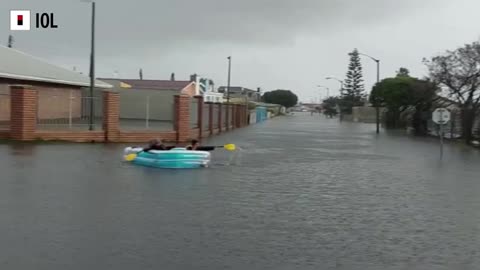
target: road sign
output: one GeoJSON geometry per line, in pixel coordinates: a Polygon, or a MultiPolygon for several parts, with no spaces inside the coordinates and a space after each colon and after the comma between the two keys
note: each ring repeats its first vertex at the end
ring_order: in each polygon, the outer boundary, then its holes
{"type": "Polygon", "coordinates": [[[436,124],[443,125],[447,124],[451,119],[451,114],[449,110],[444,108],[439,108],[435,110],[432,115],[432,119],[436,124]]]}

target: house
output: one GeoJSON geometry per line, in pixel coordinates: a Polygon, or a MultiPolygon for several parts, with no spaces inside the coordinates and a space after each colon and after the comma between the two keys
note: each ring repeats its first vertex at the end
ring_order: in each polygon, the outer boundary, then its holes
{"type": "MultiPolygon", "coordinates": [[[[38,96],[37,117],[39,120],[46,119],[59,119],[71,117],[76,118],[81,117],[84,106],[82,106],[82,96],[86,89],[90,84],[90,78],[77,72],[73,71],[51,64],[46,61],[11,48],[0,46],[0,125],[7,128],[10,117],[10,85],[27,85],[31,86],[38,91],[38,96]]],[[[96,88],[102,90],[111,88],[112,86],[96,79],[95,84],[96,88]]]]}
{"type": "Polygon", "coordinates": [[[179,95],[186,95],[193,97],[199,93],[195,83],[196,78],[192,75],[191,80],[156,80],[134,79],[101,78],[101,80],[114,86],[112,90],[120,94],[120,118],[134,120],[145,119],[147,116],[150,120],[163,121],[173,121],[174,117],[174,96],[179,95]]]}
{"type": "Polygon", "coordinates": [[[230,98],[247,98],[249,102],[250,101],[258,102],[261,100],[261,96],[260,87],[256,90],[254,90],[242,87],[234,86],[235,87],[230,86],[229,92],[227,86],[222,86],[218,88],[218,93],[223,93],[226,98],[227,96],[227,92],[231,93],[229,94],[230,98]]]}

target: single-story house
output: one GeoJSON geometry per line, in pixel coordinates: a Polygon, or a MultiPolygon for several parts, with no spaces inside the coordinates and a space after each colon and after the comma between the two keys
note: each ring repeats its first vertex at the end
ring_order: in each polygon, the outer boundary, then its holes
{"type": "Polygon", "coordinates": [[[227,92],[231,92],[230,93],[230,98],[240,98],[245,97],[250,101],[252,101],[257,102],[261,100],[261,94],[260,89],[254,90],[243,87],[235,86],[231,86],[229,90],[229,91],[227,86],[222,86],[218,88],[218,93],[222,93],[226,96],[227,96],[227,92]]]}
{"type": "MultiPolygon", "coordinates": [[[[0,124],[10,121],[10,85],[29,85],[38,90],[38,110],[37,115],[38,119],[56,119],[67,118],[71,115],[73,118],[82,116],[82,95],[84,95],[85,90],[90,84],[90,78],[77,72],[66,69],[49,63],[43,60],[12,48],[0,46],[0,124]]],[[[96,89],[110,89],[112,86],[96,79],[95,84],[96,89]]]]}
{"type": "Polygon", "coordinates": [[[195,96],[197,92],[195,79],[192,75],[192,80],[157,80],[133,79],[101,78],[101,80],[114,86],[112,90],[120,94],[120,118],[125,119],[137,120],[144,119],[148,116],[150,120],[165,121],[173,121],[174,117],[174,96],[179,95],[187,95],[191,97],[195,96]]]}

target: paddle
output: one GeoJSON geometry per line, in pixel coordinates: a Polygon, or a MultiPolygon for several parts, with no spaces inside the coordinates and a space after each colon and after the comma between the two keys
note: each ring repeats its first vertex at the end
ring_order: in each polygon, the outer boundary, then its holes
{"type": "Polygon", "coordinates": [[[236,145],[234,144],[227,144],[223,146],[216,146],[216,148],[223,148],[228,151],[235,151],[236,149],[236,145]]]}
{"type": "Polygon", "coordinates": [[[142,150],[141,152],[135,153],[130,154],[125,157],[125,160],[129,162],[133,161],[136,157],[137,157],[138,153],[144,152],[142,150]]]}
{"type": "Polygon", "coordinates": [[[219,146],[200,146],[195,149],[198,151],[213,151],[217,148],[223,148],[228,151],[234,151],[236,150],[236,146],[233,144],[225,144],[227,145],[219,146]]]}

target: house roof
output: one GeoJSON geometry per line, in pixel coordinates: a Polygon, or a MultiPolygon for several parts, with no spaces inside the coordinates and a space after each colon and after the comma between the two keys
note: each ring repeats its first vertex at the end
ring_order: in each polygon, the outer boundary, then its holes
{"type": "MultiPolygon", "coordinates": [[[[242,87],[236,86],[230,86],[230,93],[243,93],[244,91],[247,92],[254,92],[256,93],[258,91],[242,87]]],[[[228,86],[222,86],[218,88],[218,92],[222,93],[227,91],[228,86]]]]}
{"type": "Polygon", "coordinates": [[[195,82],[187,81],[182,81],[160,80],[150,80],[128,79],[104,78],[100,79],[110,83],[117,84],[122,84],[127,88],[143,89],[160,90],[176,90],[180,91],[195,82]]]}
{"type": "MultiPolygon", "coordinates": [[[[59,84],[85,87],[90,85],[90,77],[49,63],[43,60],[12,48],[5,47],[0,45],[0,78],[42,82],[59,84]]],[[[104,82],[97,80],[95,82],[95,87],[102,88],[111,88],[112,86],[104,82]]]]}

